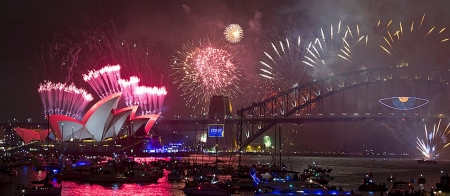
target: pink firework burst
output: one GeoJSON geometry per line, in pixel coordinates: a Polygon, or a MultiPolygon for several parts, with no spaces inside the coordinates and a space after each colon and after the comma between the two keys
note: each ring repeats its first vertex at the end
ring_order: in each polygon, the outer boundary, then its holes
{"type": "Polygon", "coordinates": [[[229,49],[225,47],[221,47],[219,43],[214,43],[208,39],[196,42],[190,42],[187,44],[183,45],[183,50],[177,52],[173,59],[172,70],[174,71],[172,75],[175,77],[174,83],[179,84],[179,88],[183,91],[183,96],[188,106],[189,106],[195,109],[198,108],[202,113],[207,112],[210,98],[215,95],[220,95],[227,96],[231,98],[236,96],[236,93],[240,91],[238,85],[240,74],[240,70],[235,61],[235,54],[229,49]]]}

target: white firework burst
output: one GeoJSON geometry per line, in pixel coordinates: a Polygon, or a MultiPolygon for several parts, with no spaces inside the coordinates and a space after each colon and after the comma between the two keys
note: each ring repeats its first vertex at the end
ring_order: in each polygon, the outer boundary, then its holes
{"type": "Polygon", "coordinates": [[[236,43],[240,42],[240,41],[243,37],[243,31],[241,27],[237,24],[231,24],[225,29],[224,34],[224,35],[227,41],[231,43],[236,43]]]}
{"type": "Polygon", "coordinates": [[[441,120],[439,120],[439,123],[434,125],[433,130],[429,133],[425,124],[425,140],[423,140],[418,137],[416,142],[417,144],[417,148],[422,154],[422,155],[428,159],[432,159],[436,158],[443,149],[450,145],[450,143],[448,140],[448,135],[450,132],[449,128],[450,124],[450,122],[443,131],[440,131],[440,128],[441,120]]]}

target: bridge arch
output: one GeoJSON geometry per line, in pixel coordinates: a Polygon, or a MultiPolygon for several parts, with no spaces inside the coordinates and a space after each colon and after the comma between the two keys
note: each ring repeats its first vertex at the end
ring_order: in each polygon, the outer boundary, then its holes
{"type": "Polygon", "coordinates": [[[450,95],[450,71],[436,68],[416,67],[394,67],[392,68],[378,68],[353,71],[315,80],[285,91],[258,103],[254,103],[250,106],[238,110],[236,114],[248,121],[255,121],[261,119],[256,132],[251,135],[239,145],[241,149],[249,144],[278,123],[285,122],[296,122],[309,119],[333,119],[337,121],[343,121],[351,119],[377,119],[386,120],[396,118],[412,118],[416,119],[445,113],[449,111],[449,104],[447,100],[450,95]],[[425,106],[411,110],[399,110],[383,106],[378,100],[391,97],[416,97],[430,101],[425,106]],[[270,117],[274,120],[266,120],[270,117]]]}

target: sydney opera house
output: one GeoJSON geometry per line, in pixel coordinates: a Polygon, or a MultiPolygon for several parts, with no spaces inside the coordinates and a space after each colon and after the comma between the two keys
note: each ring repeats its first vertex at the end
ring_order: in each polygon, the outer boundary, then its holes
{"type": "Polygon", "coordinates": [[[48,124],[45,129],[38,129],[27,127],[13,127],[14,131],[19,135],[22,141],[22,146],[32,151],[40,152],[52,149],[64,153],[77,153],[108,154],[121,151],[133,153],[133,149],[142,152],[155,152],[161,147],[160,138],[149,132],[161,113],[164,99],[167,93],[165,87],[147,87],[138,85],[139,78],[131,76],[129,80],[120,79],[120,65],[113,66],[109,65],[99,70],[93,70],[83,76],[85,81],[91,86],[101,99],[84,112],[85,107],[93,100],[93,96],[83,89],[77,88],[73,84],[69,85],[58,83],[46,82],[40,85],[38,90],[40,94],[48,124]]]}

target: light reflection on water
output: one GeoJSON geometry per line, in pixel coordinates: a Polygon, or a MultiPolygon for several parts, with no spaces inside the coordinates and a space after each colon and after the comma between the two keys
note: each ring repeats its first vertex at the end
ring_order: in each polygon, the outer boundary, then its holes
{"type": "MultiPolygon", "coordinates": [[[[384,183],[391,185],[387,180],[388,177],[393,176],[398,180],[409,181],[410,178],[418,179],[421,174],[426,178],[427,182],[425,185],[421,186],[414,184],[415,189],[425,188],[425,190],[431,190],[439,180],[440,176],[450,172],[450,161],[439,161],[438,164],[430,164],[426,165],[417,163],[415,160],[408,159],[390,158],[383,160],[383,158],[376,158],[373,162],[372,158],[317,157],[283,157],[282,162],[289,168],[296,171],[302,171],[314,162],[318,163],[320,167],[333,169],[331,174],[335,179],[330,181],[329,185],[334,186],[341,186],[346,190],[356,190],[360,184],[363,177],[371,171],[373,174],[373,180],[378,183],[384,183]]],[[[160,196],[181,196],[185,194],[180,190],[184,187],[184,182],[167,182],[167,173],[170,171],[165,171],[166,176],[160,179],[157,183],[147,184],[107,184],[103,185],[66,181],[62,182],[63,189],[62,196],[88,196],[105,195],[124,196],[128,195],[139,196],[143,195],[160,196]]],[[[42,180],[45,176],[45,172],[40,172],[34,171],[32,167],[21,167],[16,169],[18,170],[18,176],[13,178],[14,184],[10,185],[0,185],[0,195],[18,195],[19,191],[15,187],[23,185],[31,186],[31,180],[42,180]]],[[[258,162],[265,163],[273,161],[271,156],[246,156],[243,160],[243,164],[253,164],[258,162]]],[[[253,195],[253,193],[243,192],[238,195],[253,195]]],[[[57,186],[62,185],[55,181],[52,182],[57,186]]],[[[228,160],[229,158],[222,157],[222,160],[228,160]]],[[[236,164],[238,160],[234,159],[232,161],[236,164]]],[[[368,192],[363,195],[371,195],[368,192]]]]}

